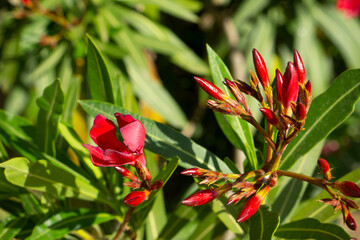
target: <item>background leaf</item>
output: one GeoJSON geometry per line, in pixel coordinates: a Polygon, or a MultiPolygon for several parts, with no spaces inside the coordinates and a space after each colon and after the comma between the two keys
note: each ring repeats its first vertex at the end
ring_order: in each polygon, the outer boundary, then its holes
{"type": "Polygon", "coordinates": [[[348,233],[346,233],[344,229],[334,224],[328,224],[320,223],[317,219],[307,218],[298,221],[289,223],[284,225],[281,225],[276,232],[275,236],[282,238],[289,239],[309,239],[330,240],[348,240],[351,238],[348,233]]]}
{"type": "Polygon", "coordinates": [[[258,210],[255,215],[253,215],[250,219],[250,240],[269,240],[273,239],[273,236],[280,223],[280,218],[278,214],[270,211],[268,206],[262,205],[258,210]]]}

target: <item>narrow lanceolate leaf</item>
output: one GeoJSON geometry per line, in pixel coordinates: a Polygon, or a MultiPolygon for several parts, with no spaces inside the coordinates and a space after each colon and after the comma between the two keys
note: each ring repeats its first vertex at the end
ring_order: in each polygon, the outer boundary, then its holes
{"type": "Polygon", "coordinates": [[[360,97],[360,69],[355,70],[349,70],[341,74],[324,93],[314,99],[313,103],[311,105],[309,113],[308,111],[305,127],[304,125],[305,130],[300,132],[298,137],[290,144],[284,154],[282,161],[281,169],[288,169],[302,156],[312,149],[319,142],[323,139],[350,115],[353,111],[356,103],[360,97]]]}
{"type": "Polygon", "coordinates": [[[20,158],[14,158],[0,164],[0,168],[5,168],[5,175],[8,181],[15,185],[48,193],[57,195],[57,196],[77,198],[87,200],[97,200],[105,203],[109,203],[105,196],[89,181],[85,179],[52,164],[45,160],[39,160],[36,162],[30,163],[30,161],[25,158],[18,157],[20,158]]]}
{"type": "Polygon", "coordinates": [[[44,90],[43,96],[37,99],[37,104],[40,109],[38,114],[37,125],[37,142],[40,149],[46,153],[53,156],[55,155],[55,143],[58,133],[58,123],[60,115],[63,110],[64,96],[63,92],[61,88],[60,82],[58,79],[44,90]]]}
{"type": "Polygon", "coordinates": [[[79,102],[88,114],[94,117],[98,114],[101,114],[111,120],[116,121],[114,113],[119,112],[123,114],[131,114],[135,119],[139,119],[144,125],[146,133],[145,147],[149,150],[162,156],[168,159],[178,156],[180,159],[179,165],[185,168],[191,168],[196,166],[201,168],[220,171],[227,173],[231,172],[225,163],[215,155],[205,149],[188,138],[170,128],[165,125],[148,119],[137,115],[123,109],[123,108],[106,103],[88,100],[84,100],[79,102]]]}
{"type": "Polygon", "coordinates": [[[216,199],[211,202],[210,204],[214,213],[218,215],[217,216],[222,223],[231,231],[236,235],[241,236],[244,232],[240,225],[236,222],[236,218],[234,216],[231,211],[231,206],[226,207],[226,199],[223,197],[219,198],[221,199],[216,199]]]}
{"type": "Polygon", "coordinates": [[[250,240],[269,240],[273,239],[273,236],[278,227],[280,222],[280,218],[278,214],[274,212],[269,211],[269,207],[262,205],[258,210],[255,215],[250,218],[250,240]]]}
{"type": "Polygon", "coordinates": [[[103,56],[89,35],[87,35],[88,41],[87,64],[87,75],[90,92],[93,99],[114,103],[114,93],[113,89],[112,80],[107,66],[103,56]]]}
{"type": "Polygon", "coordinates": [[[275,233],[276,237],[287,239],[309,239],[330,240],[349,240],[351,237],[345,230],[339,226],[334,224],[320,223],[317,219],[307,218],[298,221],[289,223],[281,226],[278,229],[275,233]]]}
{"type": "Polygon", "coordinates": [[[20,232],[23,227],[27,222],[28,221],[28,217],[24,217],[12,216],[4,220],[0,223],[0,239],[5,240],[11,240],[20,232]]]}
{"type": "Polygon", "coordinates": [[[31,235],[27,240],[38,240],[57,239],[61,239],[67,234],[73,231],[97,224],[109,221],[115,219],[115,216],[108,213],[103,213],[93,212],[88,209],[80,209],[76,211],[66,212],[61,212],[52,216],[40,224],[35,226],[31,235]]]}
{"type": "MultiPolygon", "coordinates": [[[[249,126],[247,122],[237,117],[228,115],[223,115],[224,118],[226,118],[226,121],[221,121],[222,124],[225,123],[229,124],[233,131],[229,133],[225,133],[226,136],[232,136],[236,138],[229,141],[234,142],[235,140],[238,144],[234,145],[236,146],[240,145],[246,156],[248,161],[251,165],[252,169],[257,169],[258,162],[257,161],[256,152],[253,140],[249,126]]],[[[230,96],[231,95],[230,91],[224,86],[223,82],[226,78],[233,81],[232,77],[229,71],[226,66],[218,55],[214,52],[210,46],[207,46],[207,53],[208,51],[210,69],[212,77],[214,84],[230,96]]]]}

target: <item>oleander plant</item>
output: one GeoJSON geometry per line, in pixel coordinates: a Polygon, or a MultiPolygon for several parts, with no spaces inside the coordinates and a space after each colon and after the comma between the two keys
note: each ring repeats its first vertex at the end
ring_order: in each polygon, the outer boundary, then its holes
{"type": "Polygon", "coordinates": [[[207,1],[185,0],[77,0],[7,0],[0,3],[0,239],[90,239],[163,239],[247,239],[251,240],[298,239],[341,240],[360,239],[359,225],[360,213],[360,101],[360,5],[358,0],[318,1],[221,0],[207,1]]]}

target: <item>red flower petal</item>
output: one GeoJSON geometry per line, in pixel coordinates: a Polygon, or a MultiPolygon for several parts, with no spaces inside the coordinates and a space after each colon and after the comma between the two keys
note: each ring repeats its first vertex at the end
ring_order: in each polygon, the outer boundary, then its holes
{"type": "Polygon", "coordinates": [[[131,115],[124,115],[120,113],[116,113],[114,114],[117,120],[117,121],[119,128],[120,129],[125,126],[132,122],[136,121],[135,120],[131,115]]]}
{"type": "Polygon", "coordinates": [[[94,120],[94,124],[90,131],[90,136],[93,140],[100,148],[104,150],[108,149],[112,149],[120,151],[127,151],[127,148],[117,139],[116,134],[116,129],[114,123],[110,120],[100,114],[96,116],[94,120]]]}
{"type": "Polygon", "coordinates": [[[106,162],[103,158],[103,151],[98,147],[94,147],[88,144],[83,144],[84,147],[89,151],[92,163],[96,166],[106,166],[106,162]]]}
{"type": "Polygon", "coordinates": [[[138,156],[130,153],[122,152],[111,149],[108,149],[104,151],[104,159],[106,162],[106,166],[110,167],[111,166],[116,167],[114,166],[119,166],[127,164],[134,165],[136,160],[138,156]]]}
{"type": "Polygon", "coordinates": [[[145,139],[145,129],[143,125],[139,120],[136,120],[120,128],[120,131],[124,141],[123,140],[124,144],[133,152],[140,153],[144,152],[143,151],[145,139]]]}

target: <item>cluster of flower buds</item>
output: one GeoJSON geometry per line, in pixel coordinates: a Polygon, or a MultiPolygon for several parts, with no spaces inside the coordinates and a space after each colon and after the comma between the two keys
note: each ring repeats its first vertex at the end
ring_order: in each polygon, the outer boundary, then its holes
{"type": "Polygon", "coordinates": [[[260,170],[253,171],[243,174],[232,174],[234,173],[227,174],[199,168],[191,168],[183,171],[181,174],[204,179],[199,183],[202,184],[212,185],[210,189],[199,190],[182,201],[182,205],[193,206],[197,206],[205,204],[226,193],[232,193],[228,200],[227,205],[236,204],[243,200],[243,206],[237,218],[237,222],[243,222],[250,218],[258,209],[268,193],[271,187],[275,186],[274,179],[278,179],[276,176],[264,175],[264,171],[260,170]],[[251,181],[245,181],[251,179],[251,181]]]}
{"type": "Polygon", "coordinates": [[[334,182],[332,183],[327,181],[332,178],[331,174],[331,170],[328,163],[325,159],[321,158],[318,161],[318,167],[320,168],[323,178],[325,188],[330,194],[333,197],[319,200],[319,201],[324,203],[333,207],[335,211],[341,210],[345,224],[352,230],[356,230],[356,223],[349,210],[349,208],[356,209],[356,210],[360,209],[356,202],[346,197],[360,198],[360,187],[356,184],[350,181],[334,182]],[[336,190],[335,193],[332,189],[336,190]],[[328,188],[330,187],[333,189],[328,188]]]}
{"type": "Polygon", "coordinates": [[[151,192],[159,189],[163,186],[163,182],[161,180],[151,181],[152,177],[146,166],[146,159],[143,151],[145,139],[145,129],[143,125],[139,120],[135,120],[131,115],[123,115],[117,112],[115,115],[124,142],[119,141],[116,136],[116,128],[113,122],[100,114],[95,117],[93,126],[90,131],[90,136],[94,142],[99,146],[95,147],[88,144],[82,145],[89,151],[92,162],[95,166],[108,167],[114,167],[116,171],[124,177],[131,181],[124,183],[124,185],[137,190],[130,193],[124,198],[124,203],[132,207],[135,207],[147,199],[151,192]],[[134,175],[128,168],[122,167],[125,165],[129,165],[134,167],[138,176],[134,175]]]}

